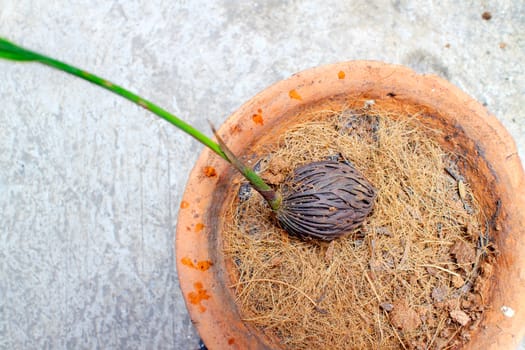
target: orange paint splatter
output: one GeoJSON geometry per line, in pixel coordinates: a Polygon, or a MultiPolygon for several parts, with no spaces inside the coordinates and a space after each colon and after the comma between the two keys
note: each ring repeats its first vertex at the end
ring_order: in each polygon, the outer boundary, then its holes
{"type": "Polygon", "coordinates": [[[198,261],[195,265],[191,259],[187,257],[185,257],[180,260],[182,264],[191,268],[197,269],[203,272],[207,271],[212,265],[213,267],[213,262],[209,260],[198,261]]]}
{"type": "Polygon", "coordinates": [[[203,260],[205,261],[201,261],[197,262],[197,269],[198,269],[203,272],[208,270],[213,264],[212,262],[208,260],[203,260]]]}
{"type": "Polygon", "coordinates": [[[190,258],[186,257],[185,257],[181,259],[181,263],[186,266],[192,267],[194,268],[195,266],[190,258]]]}
{"type": "Polygon", "coordinates": [[[262,114],[262,109],[258,109],[257,113],[252,115],[252,120],[253,120],[255,124],[263,125],[264,123],[263,117],[262,114]]]}
{"type": "Polygon", "coordinates": [[[203,230],[205,226],[203,223],[197,223],[195,226],[195,232],[199,232],[203,230]]]}
{"type": "Polygon", "coordinates": [[[180,205],[181,210],[182,209],[185,209],[189,207],[190,204],[186,201],[182,201],[180,205]]]}
{"type": "Polygon", "coordinates": [[[204,300],[208,300],[211,296],[207,293],[207,290],[203,288],[203,284],[200,282],[195,282],[194,285],[195,291],[188,293],[188,300],[189,300],[191,304],[196,305],[199,307],[199,311],[202,312],[206,311],[206,307],[202,305],[202,301],[204,300]]]}
{"type": "Polygon", "coordinates": [[[213,177],[217,175],[215,168],[214,168],[210,166],[205,166],[203,170],[205,176],[209,177],[213,177]]]}
{"type": "Polygon", "coordinates": [[[229,338],[228,340],[228,344],[231,345],[233,345],[235,343],[235,339],[233,338],[229,338]]]}
{"type": "Polygon", "coordinates": [[[339,79],[344,79],[345,77],[346,76],[344,71],[339,71],[338,76],[339,79]]]}
{"type": "Polygon", "coordinates": [[[302,98],[299,94],[295,89],[289,91],[289,96],[291,99],[302,100],[302,98]]]}

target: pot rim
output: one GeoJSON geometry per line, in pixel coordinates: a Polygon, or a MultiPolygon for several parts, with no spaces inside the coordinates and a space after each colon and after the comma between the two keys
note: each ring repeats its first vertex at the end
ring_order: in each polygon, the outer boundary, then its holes
{"type": "MultiPolygon", "coordinates": [[[[421,75],[406,67],[373,61],[349,61],[312,68],[298,73],[267,88],[244,104],[226,120],[219,130],[235,153],[241,154],[248,140],[257,140],[269,128],[277,123],[280,116],[318,101],[350,93],[403,100],[431,107],[449,118],[449,123],[462,130],[475,146],[473,150],[486,161],[494,179],[491,184],[500,201],[501,232],[497,243],[501,253],[496,264],[500,270],[494,276],[491,292],[492,308],[484,312],[483,326],[476,332],[465,348],[515,348],[525,333],[525,176],[514,141],[502,124],[479,103],[450,83],[434,75],[421,75]],[[511,318],[505,313],[503,307],[510,307],[515,312],[511,318]],[[264,121],[252,119],[254,115],[264,115],[264,121]]],[[[227,287],[220,281],[227,281],[228,277],[221,267],[220,252],[216,251],[214,227],[218,221],[210,220],[208,212],[215,212],[220,204],[212,195],[218,186],[224,186],[230,165],[206,148],[199,157],[190,175],[181,204],[177,225],[175,249],[179,282],[191,318],[205,343],[217,348],[266,348],[271,347],[266,338],[240,320],[227,287]],[[215,175],[202,171],[207,167],[214,167],[215,175]]]]}

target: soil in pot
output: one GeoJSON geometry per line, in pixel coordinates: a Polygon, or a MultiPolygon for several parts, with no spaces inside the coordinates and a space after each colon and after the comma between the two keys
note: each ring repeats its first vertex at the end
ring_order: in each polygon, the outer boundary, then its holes
{"type": "Polygon", "coordinates": [[[231,204],[230,214],[232,219],[225,229],[223,250],[233,269],[230,286],[236,298],[242,319],[265,334],[276,344],[287,349],[346,348],[395,349],[454,349],[466,343],[482,318],[495,249],[488,240],[488,222],[460,171],[461,156],[445,151],[433,140],[438,130],[430,129],[419,122],[413,113],[393,114],[369,101],[359,101],[360,108],[348,107],[342,110],[307,111],[296,117],[303,121],[287,130],[278,143],[258,150],[254,161],[267,181],[278,186],[296,166],[309,162],[330,158],[352,163],[378,190],[374,211],[364,225],[348,236],[327,243],[315,241],[306,242],[289,236],[277,226],[271,212],[261,198],[239,179],[239,194],[231,204]]]}

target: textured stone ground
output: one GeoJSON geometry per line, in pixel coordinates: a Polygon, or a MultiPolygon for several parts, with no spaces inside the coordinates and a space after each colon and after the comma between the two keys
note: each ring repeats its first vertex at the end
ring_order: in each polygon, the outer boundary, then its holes
{"type": "MultiPolygon", "coordinates": [[[[0,329],[0,349],[157,348],[196,349],[199,341],[188,317],[178,286],[172,246],[179,202],[190,169],[202,147],[187,136],[136,107],[82,81],[37,65],[0,62],[0,329]]],[[[145,95],[203,130],[208,130],[207,118],[218,125],[240,105],[268,85],[305,68],[338,61],[358,59],[371,59],[407,65],[420,72],[440,74],[486,105],[508,129],[517,142],[522,160],[525,155],[525,68],[525,3],[521,1],[385,1],[218,1],[198,0],[149,1],[97,0],[58,1],[0,0],[0,35],[81,66],[145,95]],[[491,20],[481,19],[485,10],[492,14],[491,20]]]]}

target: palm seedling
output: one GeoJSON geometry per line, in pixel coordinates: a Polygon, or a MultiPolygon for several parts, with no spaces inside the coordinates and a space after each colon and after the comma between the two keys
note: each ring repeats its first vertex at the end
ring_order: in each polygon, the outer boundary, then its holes
{"type": "Polygon", "coordinates": [[[330,240],[346,234],[361,224],[372,209],[376,193],[374,188],[352,165],[331,160],[309,163],[296,168],[286,179],[278,190],[271,187],[254,171],[242,163],[229,149],[213,128],[217,143],[198,130],[164,109],[124,88],[100,77],[45,55],[27,49],[0,37],[0,58],[22,62],[37,62],[67,73],[88,81],[125,98],[164,119],[196,139],[228,162],[247,179],[253,188],[262,195],[274,213],[280,226],[289,233],[304,239],[316,238],[323,240],[330,240]]]}

